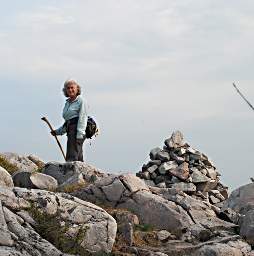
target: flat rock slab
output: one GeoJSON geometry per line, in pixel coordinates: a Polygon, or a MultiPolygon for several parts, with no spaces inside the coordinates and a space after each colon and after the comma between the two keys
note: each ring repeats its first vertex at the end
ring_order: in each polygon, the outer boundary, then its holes
{"type": "Polygon", "coordinates": [[[125,175],[121,175],[119,178],[124,185],[128,188],[130,192],[137,192],[135,191],[145,190],[149,191],[149,189],[148,187],[143,180],[137,177],[133,174],[127,174],[125,175]]]}
{"type": "Polygon", "coordinates": [[[101,188],[105,194],[108,200],[112,202],[116,202],[120,200],[122,195],[126,189],[122,182],[118,179],[115,179],[112,183],[106,186],[102,186],[101,188]]]}
{"type": "Polygon", "coordinates": [[[50,162],[46,163],[44,169],[43,167],[42,173],[49,175],[53,177],[57,180],[59,185],[60,185],[65,182],[69,179],[74,176],[78,176],[82,174],[85,181],[90,182],[94,182],[99,179],[103,177],[107,177],[109,175],[102,171],[90,165],[83,162],[78,161],[74,161],[74,162],[61,163],[55,162],[50,162]]]}
{"type": "Polygon", "coordinates": [[[30,177],[30,179],[33,184],[36,188],[41,189],[53,191],[57,189],[58,183],[56,179],[51,176],[41,173],[32,173],[30,177]]]}

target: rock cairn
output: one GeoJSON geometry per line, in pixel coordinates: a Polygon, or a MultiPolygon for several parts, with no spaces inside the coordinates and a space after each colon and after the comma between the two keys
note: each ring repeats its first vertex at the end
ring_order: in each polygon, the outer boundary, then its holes
{"type": "Polygon", "coordinates": [[[188,144],[184,142],[183,134],[179,131],[175,131],[170,138],[165,140],[163,149],[156,147],[150,151],[150,161],[142,166],[142,170],[136,174],[140,178],[144,179],[147,184],[152,187],[169,188],[177,189],[195,197],[201,198],[202,200],[207,201],[214,205],[221,206],[221,202],[228,198],[228,188],[221,183],[219,178],[220,174],[212,162],[206,155],[193,148],[188,144]]]}

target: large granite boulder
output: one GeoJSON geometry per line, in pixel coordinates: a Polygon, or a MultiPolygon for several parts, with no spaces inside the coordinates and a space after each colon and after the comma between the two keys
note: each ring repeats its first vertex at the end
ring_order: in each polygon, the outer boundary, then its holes
{"type": "Polygon", "coordinates": [[[96,203],[98,202],[118,208],[128,209],[138,216],[139,219],[142,224],[149,224],[160,229],[165,229],[176,235],[181,236],[182,232],[193,223],[191,219],[186,212],[179,207],[173,202],[171,202],[159,196],[152,193],[151,192],[145,182],[132,174],[127,174],[118,176],[114,175],[104,178],[103,178],[91,185],[73,193],[76,197],[96,203]]]}
{"type": "Polygon", "coordinates": [[[147,191],[139,191],[131,196],[131,197],[124,202],[119,204],[118,207],[127,209],[131,211],[136,214],[139,218],[140,222],[144,224],[149,224],[158,229],[163,229],[167,230],[171,233],[181,237],[182,233],[187,229],[194,223],[186,212],[179,207],[173,202],[168,201],[157,195],[155,195],[147,191]]]}
{"type": "Polygon", "coordinates": [[[48,256],[57,256],[64,255],[63,252],[75,254],[86,255],[89,253],[110,253],[115,240],[117,226],[115,220],[106,212],[101,208],[97,206],[66,194],[58,194],[42,190],[29,190],[22,188],[14,188],[12,189],[0,187],[0,255],[16,255],[39,256],[43,255],[48,256]]]}
{"type": "Polygon", "coordinates": [[[32,183],[35,187],[35,188],[52,191],[56,190],[58,186],[57,180],[51,176],[41,173],[33,173],[30,175],[30,179],[32,183]]]}
{"type": "Polygon", "coordinates": [[[14,173],[12,177],[14,184],[17,187],[27,188],[32,189],[30,188],[38,189],[42,189],[52,191],[56,190],[58,186],[57,180],[51,176],[42,173],[22,171],[17,171],[19,172],[14,173]]]}
{"type": "Polygon", "coordinates": [[[212,236],[212,232],[218,232],[222,230],[231,231],[237,226],[233,223],[227,222],[218,218],[213,206],[208,202],[204,202],[188,195],[178,189],[149,187],[145,184],[144,180],[140,179],[132,174],[126,175],[111,175],[105,178],[102,178],[94,183],[89,185],[74,192],[71,194],[77,197],[90,202],[103,204],[120,209],[125,209],[129,210],[138,216],[141,224],[149,224],[155,228],[167,230],[178,237],[180,237],[187,232],[198,239],[205,233],[211,233],[208,239],[212,236]]]}
{"type": "Polygon", "coordinates": [[[83,179],[89,182],[94,182],[99,179],[103,177],[107,177],[109,175],[102,171],[90,165],[83,162],[77,161],[72,162],[61,163],[55,162],[47,162],[42,170],[42,173],[49,175],[53,177],[57,180],[59,185],[60,185],[66,182],[68,183],[68,179],[75,180],[75,179],[79,180],[80,173],[83,177],[83,179]]]}
{"type": "Polygon", "coordinates": [[[239,220],[240,230],[240,235],[247,240],[249,244],[254,245],[254,183],[251,183],[240,187],[233,191],[229,197],[224,203],[222,210],[225,211],[229,208],[240,214],[241,214],[241,216],[239,220]]]}
{"type": "Polygon", "coordinates": [[[250,184],[245,185],[238,188],[233,191],[232,192],[229,197],[224,203],[223,205],[223,209],[230,208],[239,213],[244,214],[250,209],[254,209],[254,183],[250,183],[250,184]]]}

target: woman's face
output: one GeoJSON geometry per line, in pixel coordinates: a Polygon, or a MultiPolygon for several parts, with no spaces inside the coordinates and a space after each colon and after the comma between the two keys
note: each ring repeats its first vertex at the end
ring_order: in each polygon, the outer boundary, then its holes
{"type": "Polygon", "coordinates": [[[70,98],[72,98],[76,97],[78,92],[78,88],[76,84],[71,84],[67,86],[67,93],[70,98]]]}

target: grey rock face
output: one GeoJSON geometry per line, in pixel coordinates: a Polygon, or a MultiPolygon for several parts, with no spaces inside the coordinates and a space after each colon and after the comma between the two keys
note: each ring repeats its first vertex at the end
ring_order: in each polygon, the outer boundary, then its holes
{"type": "Polygon", "coordinates": [[[1,188],[0,205],[0,252],[7,253],[11,253],[8,255],[16,255],[39,256],[43,255],[48,256],[63,256],[62,252],[49,242],[41,237],[36,231],[38,225],[49,225],[50,229],[45,234],[52,238],[51,232],[59,232],[53,234],[61,235],[60,243],[64,242],[66,238],[65,247],[74,246],[91,253],[107,253],[111,252],[113,244],[115,240],[117,225],[114,219],[100,207],[65,194],[54,193],[42,190],[29,190],[22,188],[5,189],[1,188]],[[46,222],[42,222],[44,217],[41,216],[45,216],[46,222]]]}
{"type": "Polygon", "coordinates": [[[126,189],[122,182],[118,179],[115,179],[112,183],[106,186],[102,186],[101,188],[104,193],[105,193],[106,197],[108,200],[113,202],[118,201],[120,200],[122,195],[126,189]]]}
{"type": "Polygon", "coordinates": [[[171,233],[180,236],[185,228],[189,227],[192,223],[192,221],[188,215],[184,212],[180,212],[176,204],[164,199],[159,196],[151,194],[152,193],[145,191],[141,191],[143,192],[138,192],[133,195],[130,199],[128,199],[123,203],[118,205],[119,208],[124,208],[130,210],[138,216],[141,223],[148,223],[157,228],[167,230],[171,233]]]}
{"type": "Polygon", "coordinates": [[[2,204],[0,200],[0,231],[0,246],[11,246],[15,243],[14,242],[11,236],[11,232],[8,229],[5,218],[4,219],[4,214],[2,204]]]}
{"type": "Polygon", "coordinates": [[[240,235],[244,238],[245,238],[248,243],[252,245],[254,245],[254,213],[254,209],[247,211],[247,213],[241,217],[240,218],[240,223],[239,221],[240,227],[240,235]]]}
{"type": "Polygon", "coordinates": [[[249,209],[254,209],[254,183],[250,183],[250,184],[245,185],[238,188],[231,193],[228,199],[224,202],[223,209],[230,208],[237,212],[241,214],[245,214],[249,209]]]}
{"type": "Polygon", "coordinates": [[[130,175],[121,175],[117,177],[107,178],[102,179],[98,182],[96,182],[85,188],[72,194],[84,200],[91,200],[91,202],[99,201],[121,209],[126,209],[130,210],[137,215],[141,223],[145,224],[148,223],[157,228],[163,228],[174,234],[180,235],[182,231],[192,223],[190,217],[183,211],[179,210],[179,207],[173,202],[168,201],[157,195],[152,194],[144,181],[133,175],[129,174],[130,175]],[[102,189],[103,193],[100,193],[102,189]],[[110,193],[110,199],[108,197],[110,193]]]}
{"type": "Polygon", "coordinates": [[[0,178],[1,176],[0,182],[0,186],[13,187],[14,187],[13,181],[11,176],[5,169],[0,166],[0,178]]]}

